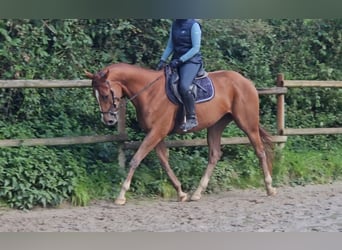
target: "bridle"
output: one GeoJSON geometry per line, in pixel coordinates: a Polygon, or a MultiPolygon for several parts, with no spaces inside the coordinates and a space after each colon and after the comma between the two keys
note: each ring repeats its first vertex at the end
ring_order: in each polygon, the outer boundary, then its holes
{"type": "MultiPolygon", "coordinates": [[[[109,87],[112,99],[112,105],[109,109],[108,111],[100,111],[101,114],[106,115],[104,114],[116,115],[118,112],[121,106],[125,105],[124,104],[116,105],[116,101],[120,102],[123,97],[124,96],[118,97],[116,97],[113,90],[112,89],[108,80],[106,80],[106,83],[108,86],[109,87]]],[[[127,100],[131,101],[138,97],[141,93],[149,88],[160,79],[163,75],[163,74],[145,86],[135,94],[127,100]]],[[[120,85],[122,84],[118,83],[116,83],[120,85]]]]}
{"type": "Polygon", "coordinates": [[[104,114],[116,115],[118,112],[120,108],[120,105],[118,105],[117,106],[116,101],[120,102],[123,97],[116,97],[113,90],[112,89],[108,80],[106,80],[106,84],[107,84],[110,90],[111,95],[112,99],[112,104],[108,111],[100,111],[101,114],[106,115],[104,114]]]}

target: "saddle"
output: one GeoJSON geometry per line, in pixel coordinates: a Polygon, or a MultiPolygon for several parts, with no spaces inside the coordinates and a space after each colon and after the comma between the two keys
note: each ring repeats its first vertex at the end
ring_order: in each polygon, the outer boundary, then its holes
{"type": "MultiPolygon", "coordinates": [[[[195,97],[195,103],[199,103],[208,101],[213,98],[215,93],[212,81],[208,76],[208,73],[201,67],[196,77],[191,85],[190,89],[195,97]]],[[[176,104],[183,104],[182,99],[178,89],[179,76],[177,71],[172,70],[172,68],[168,65],[164,68],[166,79],[166,93],[170,101],[176,104]]]]}

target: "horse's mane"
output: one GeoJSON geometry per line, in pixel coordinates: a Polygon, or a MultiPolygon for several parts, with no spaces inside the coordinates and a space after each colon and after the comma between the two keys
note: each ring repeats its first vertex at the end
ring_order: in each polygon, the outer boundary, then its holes
{"type": "Polygon", "coordinates": [[[132,64],[121,62],[119,63],[115,63],[108,66],[103,69],[102,71],[117,69],[130,69],[137,70],[150,71],[154,71],[153,69],[143,66],[136,64],[132,64]]]}

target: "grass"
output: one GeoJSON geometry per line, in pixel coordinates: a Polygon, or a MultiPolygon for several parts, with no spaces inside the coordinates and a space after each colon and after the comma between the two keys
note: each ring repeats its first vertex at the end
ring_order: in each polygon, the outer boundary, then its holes
{"type": "Polygon", "coordinates": [[[327,151],[313,150],[302,152],[298,152],[289,150],[285,150],[281,153],[282,155],[277,159],[274,170],[274,179],[276,184],[297,185],[329,183],[333,181],[342,179],[342,149],[336,148],[337,149],[327,151]]]}
{"type": "MultiPolygon", "coordinates": [[[[306,149],[301,151],[297,151],[289,148],[277,151],[274,164],[273,173],[273,180],[274,186],[293,185],[319,184],[330,183],[333,181],[342,179],[342,149],[338,148],[322,150],[318,150],[306,149]]],[[[256,157],[252,149],[243,148],[235,152],[228,152],[218,163],[213,173],[206,193],[210,193],[233,189],[260,188],[264,187],[263,175],[256,157]]],[[[166,174],[155,157],[149,157],[147,161],[138,168],[133,178],[131,188],[127,194],[127,197],[160,197],[166,199],[175,198],[177,195],[166,174]]],[[[184,155],[181,153],[175,153],[171,159],[170,163],[182,184],[184,191],[188,192],[192,192],[196,189],[200,179],[206,167],[206,161],[200,154],[184,155]]],[[[80,182],[76,188],[72,202],[75,205],[86,205],[92,199],[111,199],[116,196],[122,184],[116,182],[112,183],[110,178],[97,176],[96,179],[89,180],[84,183],[80,182]]]]}
{"type": "MultiPolygon", "coordinates": [[[[329,183],[338,180],[342,180],[342,148],[338,148],[323,150],[316,150],[308,149],[301,151],[297,151],[286,148],[282,150],[277,150],[273,170],[273,186],[292,185],[320,184],[329,183]]],[[[237,158],[228,160],[226,159],[221,160],[217,165],[208,186],[208,192],[227,190],[234,188],[244,189],[247,188],[258,188],[264,186],[263,175],[256,158],[251,151],[244,155],[237,158]]]]}

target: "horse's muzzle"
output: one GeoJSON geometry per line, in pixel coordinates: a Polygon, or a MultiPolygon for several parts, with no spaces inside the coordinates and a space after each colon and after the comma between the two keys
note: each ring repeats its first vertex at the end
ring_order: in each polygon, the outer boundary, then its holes
{"type": "Polygon", "coordinates": [[[118,119],[117,117],[117,113],[107,112],[109,113],[102,113],[101,115],[101,119],[104,124],[108,126],[113,126],[117,123],[118,119]]]}

